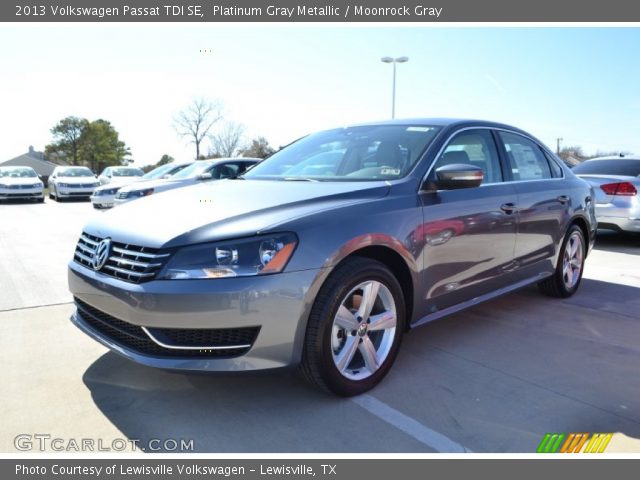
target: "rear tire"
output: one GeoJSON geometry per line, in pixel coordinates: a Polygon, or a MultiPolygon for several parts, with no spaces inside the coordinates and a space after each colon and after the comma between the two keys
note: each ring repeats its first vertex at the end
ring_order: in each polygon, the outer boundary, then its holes
{"type": "Polygon", "coordinates": [[[366,392],[379,383],[389,371],[397,355],[406,324],[404,295],[397,279],[384,264],[368,258],[355,257],[348,259],[331,274],[322,287],[316,298],[308,321],[301,366],[301,371],[308,381],[326,391],[342,396],[352,396],[366,392]]]}
{"type": "Polygon", "coordinates": [[[572,225],[567,232],[563,241],[554,274],[550,277],[538,283],[538,286],[541,292],[547,295],[560,298],[567,298],[573,295],[577,290],[580,284],[584,268],[584,264],[587,251],[584,236],[581,229],[576,225],[572,225]]]}

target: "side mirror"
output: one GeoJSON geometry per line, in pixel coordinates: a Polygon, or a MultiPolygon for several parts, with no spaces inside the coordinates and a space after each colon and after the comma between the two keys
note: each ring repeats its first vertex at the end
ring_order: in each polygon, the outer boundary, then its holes
{"type": "Polygon", "coordinates": [[[213,178],[212,174],[210,172],[206,172],[199,175],[199,180],[209,180],[213,178]]]}
{"type": "Polygon", "coordinates": [[[437,189],[448,190],[478,187],[482,183],[484,176],[483,170],[479,167],[468,164],[452,164],[437,168],[435,173],[436,175],[435,185],[437,189]]]}

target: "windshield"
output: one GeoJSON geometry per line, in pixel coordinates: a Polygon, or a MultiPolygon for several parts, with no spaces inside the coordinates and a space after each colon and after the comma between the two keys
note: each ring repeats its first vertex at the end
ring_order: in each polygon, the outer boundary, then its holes
{"type": "Polygon", "coordinates": [[[2,167],[0,170],[0,177],[8,178],[28,178],[37,177],[36,172],[32,168],[28,167],[2,167]]]}
{"type": "Polygon", "coordinates": [[[389,180],[401,178],[409,173],[439,130],[440,127],[401,125],[376,125],[345,128],[326,131],[308,136],[286,147],[254,167],[244,175],[245,178],[258,179],[328,181],[356,181],[389,180]]]}
{"type": "Polygon", "coordinates": [[[66,177],[93,177],[94,175],[90,169],[86,167],[72,167],[70,168],[65,168],[60,171],[59,176],[66,177]]]}
{"type": "Polygon", "coordinates": [[[205,172],[214,162],[208,161],[197,161],[173,175],[172,175],[171,179],[182,179],[193,178],[205,172]]]}
{"type": "Polygon", "coordinates": [[[113,176],[116,177],[127,177],[140,176],[144,175],[144,173],[141,169],[137,168],[129,167],[131,168],[117,168],[113,169],[113,176]]]}
{"type": "Polygon", "coordinates": [[[576,174],[615,175],[636,177],[640,176],[640,160],[626,159],[604,159],[602,160],[595,160],[587,161],[574,167],[572,171],[576,174]]]}
{"type": "Polygon", "coordinates": [[[186,167],[186,165],[178,166],[172,163],[170,163],[158,167],[152,170],[145,174],[142,178],[146,180],[149,180],[161,178],[166,175],[171,174],[171,172],[175,170],[175,172],[179,171],[186,167]]]}

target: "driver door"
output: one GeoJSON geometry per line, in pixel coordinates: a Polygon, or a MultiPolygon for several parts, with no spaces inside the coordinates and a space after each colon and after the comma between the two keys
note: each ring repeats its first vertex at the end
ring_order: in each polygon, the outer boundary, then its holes
{"type": "Polygon", "coordinates": [[[423,315],[428,315],[483,295],[504,285],[504,277],[512,273],[517,226],[516,209],[517,196],[513,185],[504,181],[505,175],[492,131],[485,128],[463,130],[452,137],[435,162],[425,183],[427,190],[420,193],[423,215],[423,224],[416,236],[417,242],[421,245],[423,290],[426,310],[423,315]],[[453,164],[465,164],[480,167],[483,172],[483,181],[479,187],[444,190],[436,187],[436,170],[440,167],[453,164]]]}

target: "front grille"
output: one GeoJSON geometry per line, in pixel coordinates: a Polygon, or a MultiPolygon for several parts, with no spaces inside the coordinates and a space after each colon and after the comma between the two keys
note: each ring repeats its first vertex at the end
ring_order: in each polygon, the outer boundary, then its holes
{"type": "Polygon", "coordinates": [[[6,187],[4,188],[16,190],[23,189],[30,189],[38,187],[40,187],[40,184],[32,184],[26,185],[22,184],[24,185],[9,185],[6,187]]]}
{"type": "Polygon", "coordinates": [[[209,346],[228,347],[236,345],[252,345],[257,334],[257,329],[252,327],[247,328],[215,329],[181,329],[159,328],[148,328],[151,334],[158,340],[165,344],[170,345],[186,346],[190,347],[195,346],[209,346]]]}
{"type": "Polygon", "coordinates": [[[37,198],[35,197],[40,198],[42,195],[41,191],[37,193],[11,193],[1,195],[4,197],[13,198],[11,197],[20,198],[32,198],[30,197],[37,198]]]}
{"type": "Polygon", "coordinates": [[[247,353],[255,341],[261,327],[252,327],[225,329],[149,329],[153,335],[163,336],[161,343],[184,347],[205,345],[212,348],[204,349],[183,349],[167,348],[159,345],[149,338],[142,328],[111,316],[93,307],[74,297],[80,320],[105,337],[123,347],[141,354],[159,357],[176,358],[200,358],[204,357],[227,358],[238,356],[247,353]],[[243,345],[234,349],[234,345],[243,345]]]}
{"type": "MultiPolygon", "coordinates": [[[[160,270],[170,255],[169,253],[161,253],[159,249],[150,248],[116,242],[112,242],[107,263],[99,270],[103,274],[133,283],[140,283],[152,280],[160,270]]],[[[93,268],[92,263],[97,244],[104,239],[83,232],[77,244],[74,256],[76,262],[89,268],[93,268]]]]}

